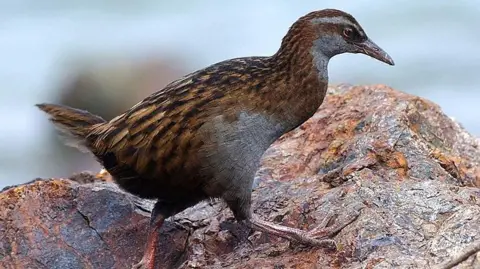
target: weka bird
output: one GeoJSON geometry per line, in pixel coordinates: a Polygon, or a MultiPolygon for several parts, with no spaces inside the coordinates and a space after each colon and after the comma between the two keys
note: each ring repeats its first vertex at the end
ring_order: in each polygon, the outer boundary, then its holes
{"type": "Polygon", "coordinates": [[[327,9],[309,13],[296,21],[285,36],[279,49],[273,56],[237,58],[220,62],[185,76],[146,98],[124,113],[109,121],[81,110],[53,104],[38,104],[39,108],[50,115],[50,120],[61,130],[72,138],[69,143],[92,152],[121,188],[140,197],[158,199],[152,212],[148,241],[142,261],[134,267],[153,268],[159,229],[165,219],[203,200],[214,197],[222,198],[232,211],[236,219],[255,229],[309,245],[324,245],[333,241],[325,239],[351,222],[356,216],[347,223],[337,223],[330,227],[317,229],[313,232],[307,232],[257,219],[251,215],[251,196],[253,179],[263,153],[276,139],[300,125],[312,116],[322,103],[326,94],[328,79],[327,64],[333,56],[344,53],[363,53],[388,64],[395,65],[389,55],[369,39],[359,23],[349,14],[338,10],[327,9]]]}

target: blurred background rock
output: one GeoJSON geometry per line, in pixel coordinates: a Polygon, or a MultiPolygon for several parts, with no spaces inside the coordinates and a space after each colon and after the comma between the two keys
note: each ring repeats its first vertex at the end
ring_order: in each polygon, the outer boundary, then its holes
{"type": "Polygon", "coordinates": [[[344,82],[353,84],[382,83],[429,99],[439,104],[447,114],[457,119],[473,134],[480,135],[480,52],[480,37],[476,26],[480,24],[480,1],[407,1],[359,0],[355,1],[323,0],[306,0],[302,1],[276,0],[256,1],[252,0],[234,1],[211,0],[197,1],[182,0],[168,1],[138,0],[97,1],[31,0],[14,1],[0,0],[0,187],[25,182],[37,177],[67,176],[76,171],[100,169],[93,158],[62,145],[45,116],[32,105],[39,102],[57,102],[88,110],[109,119],[127,109],[148,95],[180,76],[213,63],[230,58],[257,55],[271,55],[277,50],[281,39],[293,21],[310,11],[325,8],[337,8],[352,13],[367,30],[368,34],[394,58],[397,66],[389,68],[362,55],[344,55],[336,57],[330,64],[330,83],[344,82]]]}
{"type": "MultiPolygon", "coordinates": [[[[54,102],[77,108],[84,109],[109,120],[122,113],[151,93],[156,89],[160,89],[176,78],[181,76],[186,72],[180,66],[175,58],[169,59],[152,56],[148,57],[140,57],[132,59],[124,59],[120,56],[112,56],[102,55],[96,57],[74,61],[66,69],[75,71],[58,87],[54,102]]],[[[55,153],[54,159],[62,158],[53,164],[52,169],[67,175],[82,169],[86,169],[95,172],[102,168],[94,158],[77,150],[65,146],[61,139],[59,139],[57,129],[49,128],[51,134],[48,147],[55,153]]]]}

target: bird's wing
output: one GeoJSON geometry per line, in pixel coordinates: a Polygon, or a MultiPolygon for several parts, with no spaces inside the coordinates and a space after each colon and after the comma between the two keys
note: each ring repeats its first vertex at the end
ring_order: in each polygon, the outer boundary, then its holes
{"type": "Polygon", "coordinates": [[[247,87],[247,81],[252,81],[251,76],[263,68],[257,58],[240,58],[218,63],[202,70],[190,74],[174,82],[140,102],[123,114],[113,119],[109,123],[99,127],[92,133],[95,137],[92,147],[101,155],[112,154],[116,157],[116,161],[126,164],[138,171],[143,173],[152,169],[156,170],[161,169],[171,170],[177,168],[183,161],[188,159],[189,153],[197,147],[199,142],[192,139],[198,133],[198,129],[208,120],[212,113],[220,113],[225,114],[228,109],[235,107],[235,103],[246,98],[232,92],[242,93],[246,92],[234,90],[247,87]]]}

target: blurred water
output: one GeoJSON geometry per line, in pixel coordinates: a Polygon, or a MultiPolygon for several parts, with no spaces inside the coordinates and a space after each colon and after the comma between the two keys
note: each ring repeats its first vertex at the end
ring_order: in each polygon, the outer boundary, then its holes
{"type": "Polygon", "coordinates": [[[36,177],[58,176],[54,165],[47,165],[40,161],[53,155],[44,145],[47,128],[52,128],[32,104],[50,100],[55,86],[65,75],[64,65],[70,58],[95,53],[116,53],[120,55],[142,55],[149,51],[159,51],[170,54],[178,54],[187,59],[188,67],[192,71],[224,59],[244,56],[273,54],[291,23],[304,14],[313,10],[331,7],[345,10],[355,16],[373,40],[388,52],[395,59],[396,67],[390,67],[361,55],[341,55],[330,63],[330,78],[332,83],[345,82],[356,84],[369,83],[384,83],[401,90],[428,98],[441,105],[445,112],[458,120],[473,134],[480,135],[479,103],[480,99],[480,52],[480,38],[477,27],[480,23],[480,1],[376,1],[372,0],[342,1],[295,1],[263,0],[223,1],[219,0],[199,1],[152,1],[109,1],[19,0],[13,1],[1,0],[0,5],[0,124],[0,143],[0,187],[30,180],[36,177]]]}

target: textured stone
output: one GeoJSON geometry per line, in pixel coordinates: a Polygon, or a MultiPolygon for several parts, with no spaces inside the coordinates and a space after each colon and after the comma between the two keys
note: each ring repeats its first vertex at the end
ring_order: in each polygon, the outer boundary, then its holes
{"type": "MultiPolygon", "coordinates": [[[[330,88],[326,101],[315,115],[303,125],[280,139],[266,152],[256,179],[256,187],[253,193],[253,211],[262,218],[302,229],[311,229],[322,223],[329,223],[361,209],[360,217],[335,236],[340,248],[336,251],[306,247],[255,231],[249,237],[249,243],[241,243],[235,234],[239,227],[230,212],[221,201],[206,201],[171,218],[163,228],[158,263],[160,268],[428,268],[450,260],[480,240],[480,143],[457,123],[443,114],[438,106],[424,99],[397,91],[381,85],[354,87],[342,85],[330,88]]],[[[138,199],[121,191],[101,173],[102,179],[94,180],[84,174],[74,177],[76,182],[64,179],[40,180],[5,190],[0,195],[0,268],[128,268],[141,257],[152,201],[138,199]]],[[[480,268],[480,253],[460,264],[457,268],[480,268]]]]}

